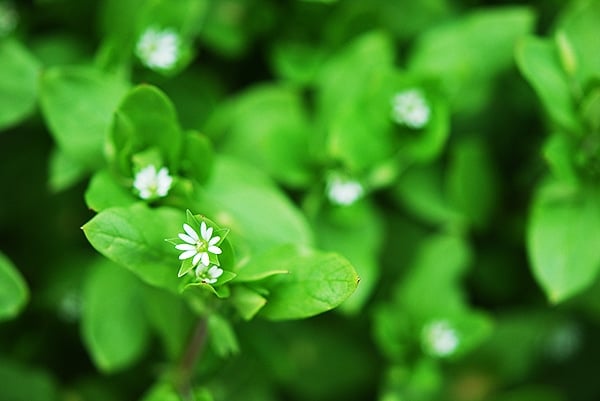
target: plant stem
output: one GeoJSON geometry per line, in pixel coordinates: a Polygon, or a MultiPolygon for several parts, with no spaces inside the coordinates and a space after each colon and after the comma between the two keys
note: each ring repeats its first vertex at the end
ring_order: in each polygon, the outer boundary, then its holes
{"type": "Polygon", "coordinates": [[[192,388],[192,379],[194,368],[203,351],[207,335],[207,318],[204,317],[198,320],[178,367],[178,374],[176,387],[183,399],[188,400],[193,399],[192,388]]]}

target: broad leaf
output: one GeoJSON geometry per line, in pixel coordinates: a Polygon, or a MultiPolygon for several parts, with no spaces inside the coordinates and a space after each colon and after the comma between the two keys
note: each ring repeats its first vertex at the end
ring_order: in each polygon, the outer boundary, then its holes
{"type": "Polygon", "coordinates": [[[166,242],[164,238],[175,238],[180,231],[185,218],[184,213],[170,208],[159,208],[151,209],[144,204],[139,203],[126,207],[116,207],[103,210],[83,226],[84,233],[93,247],[108,258],[132,271],[144,281],[152,285],[178,292],[179,281],[177,277],[177,272],[180,262],[177,255],[178,251],[170,244],[166,242]]]}
{"type": "Polygon", "coordinates": [[[259,315],[272,320],[301,319],[328,311],[338,306],[354,292],[359,282],[359,277],[350,263],[338,254],[318,252],[295,246],[282,246],[254,260],[250,263],[262,264],[285,270],[290,273],[273,276],[261,282],[262,286],[268,290],[267,304],[259,311],[259,315]]]}
{"type": "Polygon", "coordinates": [[[527,247],[534,275],[552,302],[560,302],[580,292],[593,283],[600,268],[600,248],[589,243],[600,236],[600,198],[597,191],[589,189],[576,190],[569,186],[554,182],[549,182],[542,186],[534,199],[527,232],[527,247]]]}
{"type": "Polygon", "coordinates": [[[136,198],[117,180],[116,176],[105,170],[100,170],[92,176],[85,193],[85,201],[88,207],[97,212],[111,207],[120,206],[128,206],[136,202],[136,198]]]}
{"type": "Polygon", "coordinates": [[[40,67],[38,62],[20,43],[15,40],[9,39],[0,39],[0,69],[0,131],[9,126],[16,124],[29,115],[34,109],[38,92],[38,83],[40,67]]]}
{"type": "Polygon", "coordinates": [[[85,177],[88,172],[87,168],[77,161],[73,159],[56,147],[50,157],[49,166],[49,180],[48,184],[51,190],[55,192],[59,192],[72,186],[85,177]]]}
{"type": "Polygon", "coordinates": [[[0,251],[0,321],[13,318],[23,309],[29,298],[29,291],[26,283],[17,269],[9,259],[0,251]]]}
{"type": "Polygon", "coordinates": [[[89,67],[56,67],[45,71],[42,76],[40,98],[43,114],[53,136],[61,150],[68,157],[89,168],[96,168],[104,163],[104,145],[114,113],[121,98],[127,89],[126,84],[118,78],[110,76],[89,67]]]}
{"type": "Polygon", "coordinates": [[[83,329],[83,338],[95,364],[105,372],[113,372],[123,369],[132,364],[142,355],[146,348],[149,338],[149,329],[144,314],[144,305],[141,298],[141,284],[133,274],[105,259],[92,265],[90,274],[86,283],[83,296],[84,307],[82,319],[83,329]]]}

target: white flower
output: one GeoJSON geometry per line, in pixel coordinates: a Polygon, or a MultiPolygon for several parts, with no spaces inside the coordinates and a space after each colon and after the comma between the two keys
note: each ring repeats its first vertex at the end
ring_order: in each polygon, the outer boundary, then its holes
{"type": "Polygon", "coordinates": [[[163,197],[167,195],[172,185],[173,179],[169,174],[168,168],[163,167],[157,171],[155,165],[149,165],[138,172],[135,177],[133,184],[133,186],[139,193],[140,198],[145,199],[149,199],[159,197],[163,197]]]}
{"type": "Polygon", "coordinates": [[[167,70],[173,67],[178,61],[180,54],[180,37],[176,32],[170,29],[159,30],[155,28],[147,28],[139,39],[136,45],[136,53],[144,65],[152,69],[158,69],[167,70]]]}
{"type": "Polygon", "coordinates": [[[459,338],[457,333],[453,327],[445,320],[438,320],[428,324],[423,328],[421,338],[424,346],[428,352],[436,356],[442,357],[450,355],[454,352],[459,344],[459,338]]]}
{"type": "Polygon", "coordinates": [[[364,189],[360,183],[354,180],[344,178],[337,174],[334,174],[329,177],[327,185],[327,195],[332,203],[340,205],[351,205],[363,195],[364,189]]]}
{"type": "Polygon", "coordinates": [[[207,266],[200,264],[196,269],[196,274],[197,278],[201,280],[203,283],[210,284],[214,284],[217,280],[223,273],[223,269],[222,269],[215,265],[209,268],[207,266]]]}
{"type": "Polygon", "coordinates": [[[398,93],[394,95],[391,101],[392,109],[392,118],[398,123],[416,129],[424,127],[428,123],[431,112],[430,108],[422,92],[417,89],[410,89],[398,93]]]}
{"type": "Polygon", "coordinates": [[[183,224],[183,226],[185,233],[180,233],[178,237],[186,243],[176,245],[176,249],[183,251],[179,257],[180,260],[192,258],[192,266],[196,266],[200,261],[202,265],[207,266],[210,264],[209,253],[217,255],[221,254],[222,251],[216,244],[222,239],[218,236],[212,237],[213,232],[213,228],[206,225],[204,221],[201,224],[200,237],[198,234],[192,227],[187,224],[183,224]]]}

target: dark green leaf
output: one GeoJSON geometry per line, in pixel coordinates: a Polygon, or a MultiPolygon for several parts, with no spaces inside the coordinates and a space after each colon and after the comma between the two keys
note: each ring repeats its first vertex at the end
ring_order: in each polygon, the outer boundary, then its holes
{"type": "Polygon", "coordinates": [[[18,270],[8,258],[0,251],[0,321],[11,319],[17,316],[19,312],[23,309],[29,298],[29,291],[26,283],[18,270]]]}

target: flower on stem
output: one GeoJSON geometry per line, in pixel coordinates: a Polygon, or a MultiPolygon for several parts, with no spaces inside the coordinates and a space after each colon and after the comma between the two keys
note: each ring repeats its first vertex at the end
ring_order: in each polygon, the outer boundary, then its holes
{"type": "Polygon", "coordinates": [[[169,174],[168,168],[164,167],[160,168],[158,171],[154,165],[149,165],[138,172],[135,176],[133,187],[138,191],[140,198],[147,200],[159,197],[165,197],[168,193],[172,185],[173,179],[169,174]]]}
{"type": "Polygon", "coordinates": [[[392,111],[392,116],[393,120],[400,124],[405,125],[411,128],[419,129],[425,126],[429,121],[431,112],[430,107],[425,97],[421,91],[417,89],[409,89],[395,94],[391,99],[392,111]]]}
{"type": "Polygon", "coordinates": [[[213,232],[213,227],[207,227],[206,223],[203,221],[200,227],[200,235],[189,225],[184,223],[183,226],[185,233],[180,233],[178,237],[186,243],[176,245],[176,249],[183,251],[180,255],[178,259],[183,260],[192,258],[192,265],[195,266],[200,262],[203,266],[207,267],[210,262],[209,253],[216,255],[222,254],[222,250],[216,244],[222,239],[218,236],[212,236],[213,232]]]}
{"type": "Polygon", "coordinates": [[[199,264],[195,270],[196,276],[200,281],[206,284],[212,284],[216,283],[217,279],[223,274],[223,269],[222,269],[215,265],[209,268],[209,267],[202,264],[199,264]]]}
{"type": "Polygon", "coordinates": [[[455,329],[451,326],[449,322],[445,320],[437,320],[428,324],[423,328],[422,335],[422,341],[424,346],[429,353],[435,356],[442,357],[448,356],[454,353],[460,342],[458,335],[455,329]]]}
{"type": "Polygon", "coordinates": [[[174,67],[180,56],[180,36],[174,30],[170,29],[160,30],[151,26],[143,32],[136,45],[136,54],[145,66],[151,69],[168,70],[174,67]]]}

